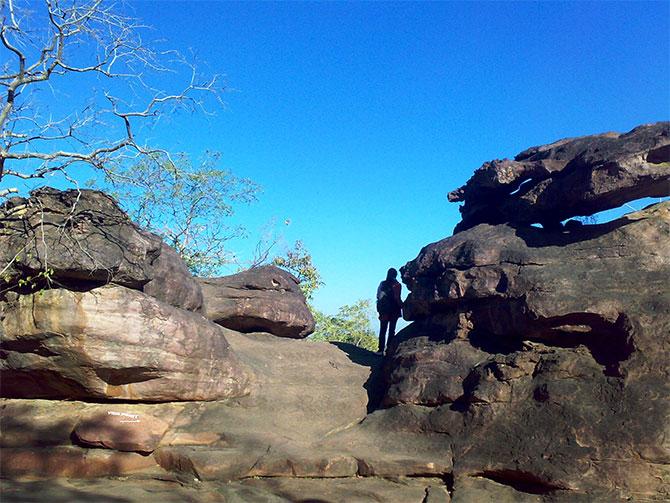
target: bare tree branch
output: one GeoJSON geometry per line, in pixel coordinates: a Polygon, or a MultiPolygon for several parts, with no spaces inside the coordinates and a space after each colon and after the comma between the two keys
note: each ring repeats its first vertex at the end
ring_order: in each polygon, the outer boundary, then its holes
{"type": "Polygon", "coordinates": [[[168,106],[208,112],[205,101],[209,95],[220,102],[220,78],[216,75],[205,80],[199,79],[194,66],[174,51],[158,51],[142,41],[141,33],[146,27],[118,11],[117,6],[104,0],[44,0],[19,4],[18,0],[0,0],[0,56],[4,51],[9,57],[0,71],[0,80],[5,98],[0,111],[0,183],[7,177],[25,180],[39,179],[56,172],[64,174],[78,164],[89,166],[109,177],[115,177],[118,164],[143,157],[155,160],[162,158],[172,162],[166,149],[145,145],[138,137],[138,123],[158,120],[168,106]],[[68,76],[99,76],[98,84],[110,84],[101,93],[110,106],[103,108],[95,96],[81,110],[61,118],[43,117],[39,112],[39,102],[29,90],[50,86],[51,80],[68,76]],[[175,92],[166,92],[151,85],[151,76],[166,72],[179,73],[184,70],[191,70],[185,86],[175,92]],[[127,92],[133,90],[136,103],[127,103],[118,95],[119,83],[127,92]]]}

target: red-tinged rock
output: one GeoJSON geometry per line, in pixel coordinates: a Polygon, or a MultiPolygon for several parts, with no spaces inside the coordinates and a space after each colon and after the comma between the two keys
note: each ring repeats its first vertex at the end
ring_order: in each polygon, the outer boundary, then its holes
{"type": "Polygon", "coordinates": [[[0,345],[0,389],[3,396],[21,398],[110,399],[158,402],[190,400],[217,400],[245,395],[249,390],[249,374],[238,361],[225,338],[226,330],[194,313],[173,307],[141,292],[117,286],[109,285],[87,292],[75,292],[61,289],[41,291],[35,294],[18,296],[3,305],[3,339],[0,345]]]}
{"type": "Polygon", "coordinates": [[[277,336],[293,338],[305,338],[314,331],[315,323],[304,296],[300,290],[298,281],[293,275],[274,266],[261,266],[236,274],[219,278],[199,279],[203,294],[202,314],[208,319],[227,328],[242,332],[267,332],[277,336]]]}
{"type": "Polygon", "coordinates": [[[91,416],[80,419],[73,431],[79,442],[87,446],[107,448],[122,451],[133,451],[143,453],[149,453],[154,451],[167,431],[170,424],[156,417],[134,411],[129,412],[121,408],[110,407],[108,411],[99,412],[91,416]]]}

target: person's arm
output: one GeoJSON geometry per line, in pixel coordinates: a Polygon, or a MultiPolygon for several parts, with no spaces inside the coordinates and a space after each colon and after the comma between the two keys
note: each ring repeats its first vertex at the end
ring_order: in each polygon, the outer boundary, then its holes
{"type": "Polygon", "coordinates": [[[393,289],[395,300],[396,302],[399,307],[402,307],[401,290],[401,285],[398,281],[393,285],[393,289]]]}

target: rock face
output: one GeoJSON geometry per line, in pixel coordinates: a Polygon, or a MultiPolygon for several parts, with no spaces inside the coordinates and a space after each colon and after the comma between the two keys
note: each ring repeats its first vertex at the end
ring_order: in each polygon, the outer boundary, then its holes
{"type": "Polygon", "coordinates": [[[449,433],[454,447],[454,478],[481,477],[532,494],[553,494],[563,490],[593,499],[670,497],[670,338],[670,201],[604,224],[554,231],[519,225],[479,225],[426,247],[402,269],[403,280],[411,291],[405,305],[405,316],[416,323],[400,335],[393,358],[387,365],[387,390],[383,402],[388,406],[404,404],[433,408],[422,428],[449,433]]]}
{"type": "Polygon", "coordinates": [[[651,125],[640,126],[625,134],[612,133],[562,140],[548,145],[531,148],[517,155],[514,160],[493,160],[482,165],[465,185],[449,194],[449,201],[465,202],[461,209],[463,220],[456,228],[457,232],[481,223],[498,224],[507,222],[538,223],[551,227],[570,217],[590,214],[620,206],[626,202],[644,197],[664,197],[670,195],[670,122],[663,122],[651,125]]]}
{"type": "Polygon", "coordinates": [[[314,331],[315,323],[304,297],[298,285],[298,281],[293,275],[274,266],[262,266],[236,274],[219,278],[199,279],[203,293],[203,302],[202,313],[208,319],[225,327],[242,332],[268,332],[281,337],[300,338],[306,337],[314,331]]]}
{"type": "Polygon", "coordinates": [[[161,419],[150,415],[120,410],[108,410],[81,419],[74,428],[73,434],[81,444],[94,447],[100,447],[122,451],[133,451],[143,453],[149,453],[154,451],[167,431],[169,424],[161,419]]]}
{"type": "Polygon", "coordinates": [[[179,307],[195,310],[201,306],[201,295],[199,286],[174,251],[165,245],[158,236],[142,230],[133,223],[110,196],[98,191],[86,190],[61,191],[50,188],[43,188],[32,192],[30,198],[12,198],[0,208],[0,254],[3,264],[10,264],[3,276],[4,284],[14,289],[22,279],[24,288],[40,289],[46,285],[85,290],[112,283],[149,293],[159,299],[179,307]]]}
{"type": "Polygon", "coordinates": [[[204,319],[200,315],[170,306],[140,292],[117,286],[108,285],[88,292],[76,292],[60,289],[42,291],[34,294],[17,296],[3,306],[2,321],[3,336],[0,355],[1,387],[3,396],[89,399],[94,398],[153,401],[196,400],[214,400],[244,395],[248,392],[248,377],[225,341],[226,330],[204,319]]]}
{"type": "Polygon", "coordinates": [[[0,467],[5,501],[37,501],[56,498],[69,501],[171,501],[486,502],[670,501],[670,201],[597,225],[554,225],[565,217],[597,210],[644,195],[664,195],[668,173],[668,124],[639,127],[626,135],[608,134],[563,141],[521,153],[515,161],[493,161],[451,198],[465,200],[464,219],[456,235],[425,247],[400,271],[410,291],[403,313],[413,322],[391,342],[387,359],[350,345],[296,340],[314,327],[293,277],[274,268],[262,268],[224,278],[201,280],[204,315],[227,327],[273,332],[243,334],[219,326],[199,315],[154,299],[149,293],[194,309],[198,302],[197,290],[182,290],[179,268],[168,248],[149,260],[151,271],[135,284],[26,292],[17,282],[29,268],[12,271],[10,290],[0,300],[0,362],[2,391],[13,398],[0,399],[0,467]],[[546,229],[528,225],[540,221],[546,229]]]}
{"type": "Polygon", "coordinates": [[[153,262],[154,272],[153,279],[144,285],[143,289],[145,293],[171,305],[192,311],[199,311],[202,305],[202,293],[200,285],[192,275],[184,262],[175,250],[162,242],[159,257],[153,262]]]}

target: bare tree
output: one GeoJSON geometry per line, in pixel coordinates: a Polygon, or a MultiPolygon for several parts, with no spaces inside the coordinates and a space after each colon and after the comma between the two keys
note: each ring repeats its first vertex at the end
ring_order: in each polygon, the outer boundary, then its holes
{"type": "Polygon", "coordinates": [[[134,19],[119,12],[119,7],[101,0],[42,0],[38,3],[18,0],[0,0],[0,82],[5,97],[0,114],[0,183],[14,185],[0,189],[0,198],[18,192],[17,181],[43,179],[48,175],[59,174],[76,184],[75,167],[91,167],[109,180],[144,183],[118,167],[142,161],[153,161],[176,168],[167,151],[142,141],[139,132],[155,122],[169,108],[203,109],[208,96],[219,100],[221,89],[218,75],[202,80],[197,74],[194,66],[174,51],[159,51],[141,38],[146,28],[134,19]],[[55,99],[54,89],[72,82],[77,79],[77,93],[90,88],[91,96],[77,100],[79,108],[49,107],[47,101],[55,99]],[[163,91],[155,81],[166,74],[186,76],[186,81],[174,92],[163,91]]]}

